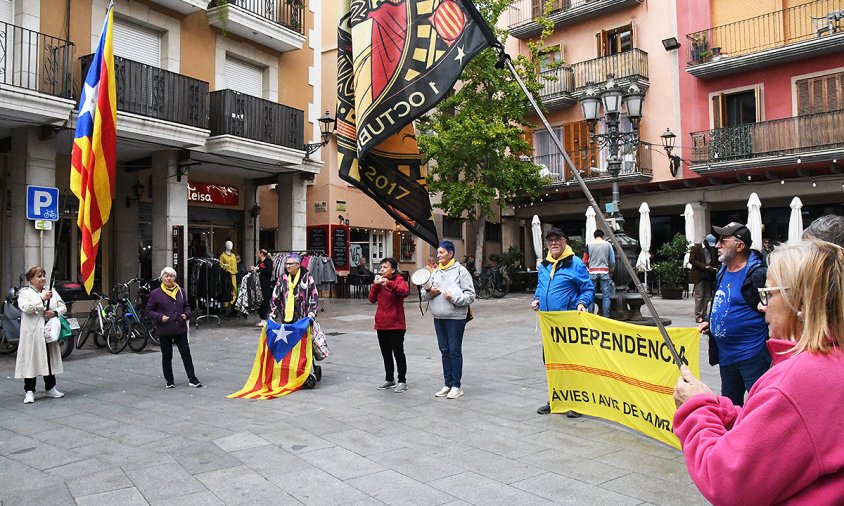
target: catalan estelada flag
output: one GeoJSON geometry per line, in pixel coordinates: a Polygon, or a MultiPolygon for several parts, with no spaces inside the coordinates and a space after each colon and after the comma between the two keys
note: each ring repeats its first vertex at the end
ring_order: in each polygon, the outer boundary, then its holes
{"type": "Polygon", "coordinates": [[[308,317],[290,324],[280,324],[268,319],[261,333],[251,373],[243,388],[239,391],[226,396],[230,398],[260,399],[262,400],[275,398],[286,395],[297,390],[304,384],[310,373],[313,360],[312,354],[311,321],[308,317]]]}
{"type": "Polygon", "coordinates": [[[70,188],[79,200],[78,223],[81,233],[80,272],[86,290],[89,294],[93,287],[95,266],[102,228],[109,219],[115,188],[116,140],[116,91],[113,50],[113,6],[110,3],[96,51],[82,88],[71,159],[70,188]]]}

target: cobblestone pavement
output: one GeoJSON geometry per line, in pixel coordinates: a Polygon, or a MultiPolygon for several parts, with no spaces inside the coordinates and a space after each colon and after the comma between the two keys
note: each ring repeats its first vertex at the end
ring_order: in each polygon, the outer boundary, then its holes
{"type": "MultiPolygon", "coordinates": [[[[473,306],[475,320],[468,325],[464,341],[464,396],[454,401],[432,397],[442,385],[441,364],[430,315],[421,317],[417,303],[406,303],[409,329],[406,340],[409,390],[402,394],[374,389],[383,381],[383,367],[372,322],[375,309],[364,300],[325,300],[320,320],[329,337],[332,354],[323,364],[323,378],[316,388],[271,401],[227,400],[226,395],[241,388],[252,365],[258,333],[254,318],[224,321],[220,328],[206,320],[198,330],[192,328],[191,343],[197,374],[206,388],[189,389],[177,353],[174,362],[178,388],[165,390],[157,347],[137,354],[127,350],[115,356],[88,343],[65,361],[65,373],[58,377],[58,387],[67,394],[63,399],[46,399],[39,390],[34,404],[23,405],[22,380],[14,380],[14,356],[0,356],[0,501],[4,504],[188,505],[239,504],[595,504],[706,504],[688,476],[681,453],[616,424],[589,417],[571,419],[558,415],[537,415],[535,410],[548,399],[539,339],[529,294],[512,294],[502,299],[480,301],[473,306]]],[[[661,316],[672,319],[674,326],[692,326],[692,301],[654,301],[661,316]]],[[[702,377],[714,388],[718,388],[717,370],[706,365],[702,377]]]]}

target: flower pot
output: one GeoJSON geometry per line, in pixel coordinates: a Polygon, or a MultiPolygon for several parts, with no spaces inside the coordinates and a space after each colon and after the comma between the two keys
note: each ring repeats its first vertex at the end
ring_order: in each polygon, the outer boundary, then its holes
{"type": "Polygon", "coordinates": [[[684,290],[682,287],[669,287],[663,286],[660,291],[660,295],[662,299],[678,300],[682,298],[684,290]]]}

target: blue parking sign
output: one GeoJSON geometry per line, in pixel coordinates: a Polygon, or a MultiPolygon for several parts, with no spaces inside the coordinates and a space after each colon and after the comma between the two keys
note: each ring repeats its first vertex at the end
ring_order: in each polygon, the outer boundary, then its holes
{"type": "Polygon", "coordinates": [[[27,219],[32,220],[37,220],[58,221],[59,217],[59,192],[58,188],[52,187],[42,187],[29,185],[27,188],[27,219]]]}

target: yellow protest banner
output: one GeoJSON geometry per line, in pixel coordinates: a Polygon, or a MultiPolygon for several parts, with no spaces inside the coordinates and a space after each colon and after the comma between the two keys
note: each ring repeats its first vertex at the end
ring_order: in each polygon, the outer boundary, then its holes
{"type": "MultiPolygon", "coordinates": [[[[679,449],[679,441],[672,431],[673,416],[676,408],[672,396],[679,370],[657,328],[621,322],[582,312],[567,311],[563,312],[540,312],[539,317],[545,356],[551,410],[555,413],[563,413],[569,410],[618,422],[642,433],[679,449]]],[[[668,328],[668,333],[681,359],[696,376],[700,378],[699,363],[699,331],[694,328],[668,328]]]]}

